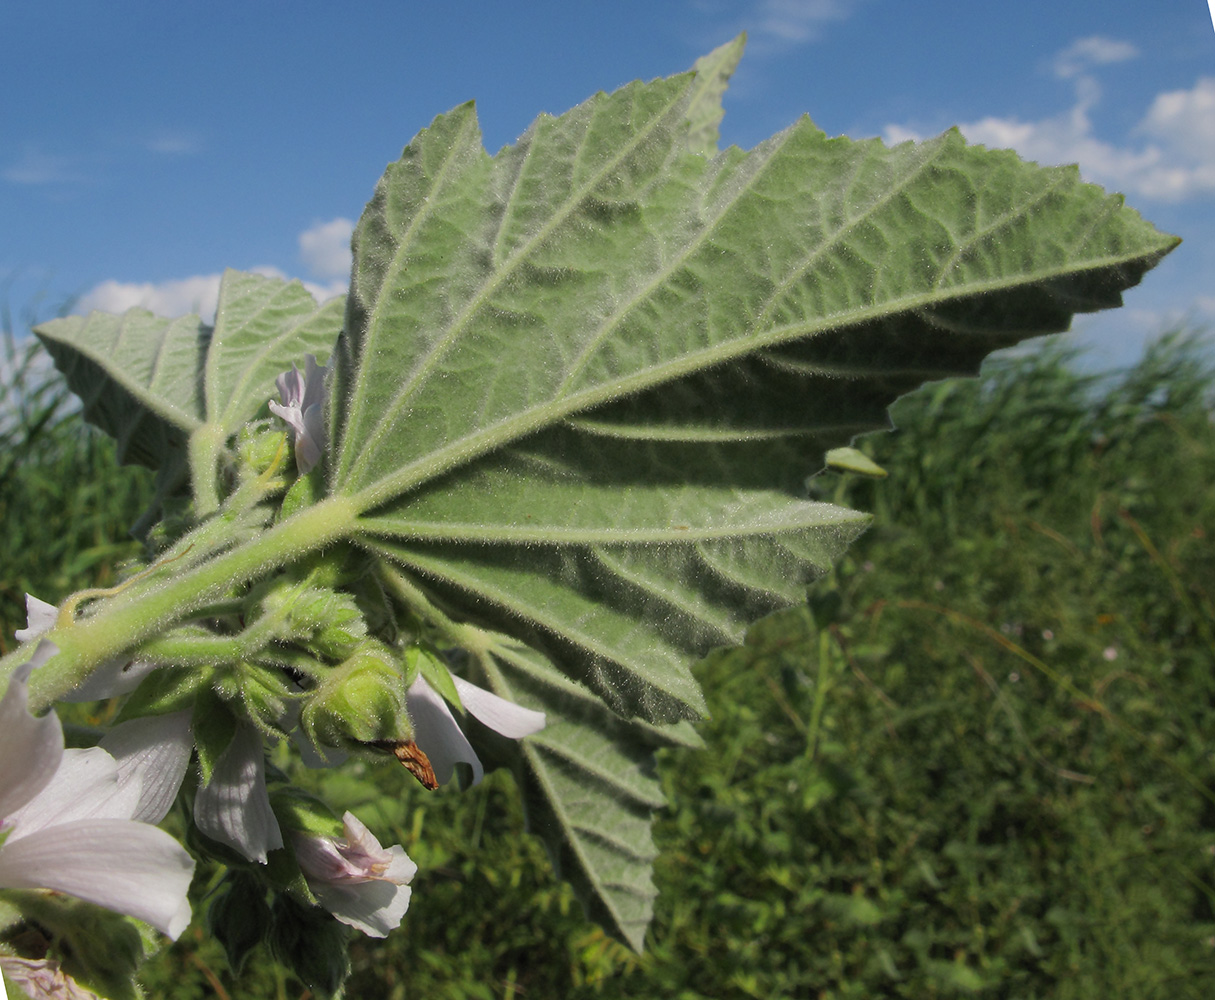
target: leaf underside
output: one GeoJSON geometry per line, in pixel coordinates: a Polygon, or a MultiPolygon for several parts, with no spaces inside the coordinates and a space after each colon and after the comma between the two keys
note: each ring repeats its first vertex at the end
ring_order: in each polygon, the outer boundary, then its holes
{"type": "Polygon", "coordinates": [[[721,49],[696,73],[601,94],[558,119],[542,116],[517,144],[488,157],[470,104],[435,120],[388,169],[354,234],[355,261],[334,401],[340,412],[330,488],[362,499],[367,547],[401,567],[450,613],[514,635],[526,650],[486,659],[481,670],[497,692],[549,712],[550,727],[522,744],[516,762],[535,825],[593,916],[638,948],[652,911],[648,786],[630,753],[648,745],[634,733],[566,718],[577,698],[536,680],[542,665],[589,687],[619,715],[648,718],[657,729],[704,707],[687,663],[713,646],[738,641],[749,621],[794,600],[863,526],[860,517],[805,500],[805,480],[821,468],[827,451],[886,424],[889,403],[928,380],[976,373],[985,355],[1030,336],[1066,330],[1074,313],[1109,307],[1176,243],[1069,169],[1040,169],[1008,152],[969,147],[955,130],[918,146],[829,139],[806,118],[752,151],[715,151],[716,111],[736,54],[721,49]]]}
{"type": "Polygon", "coordinates": [[[231,276],[215,330],[140,314],[59,321],[39,330],[94,420],[121,440],[130,459],[156,465],[204,422],[232,431],[270,395],[273,377],[308,351],[324,355],[341,328],[330,406],[329,491],[356,499],[360,545],[399,568],[437,609],[503,637],[470,657],[473,670],[499,694],[547,712],[550,725],[518,745],[473,728],[478,750],[517,769],[534,825],[593,916],[638,948],[652,910],[650,815],[662,802],[649,767],[653,747],[682,740],[705,705],[688,663],[715,646],[739,641],[750,621],[801,597],[865,524],[861,515],[807,500],[806,480],[823,467],[825,453],[888,423],[887,405],[928,380],[976,373],[985,355],[1026,338],[1067,329],[1074,314],[1110,307],[1178,242],[1068,168],[1040,168],[1004,151],[968,146],[956,129],[919,145],[828,138],[807,117],[750,151],[716,149],[721,96],[741,52],[741,38],[699,61],[693,72],[600,94],[558,118],[542,115],[515,145],[487,154],[471,103],[435,119],[386,170],[355,231],[351,288],[345,304],[310,311],[298,293],[231,276]]]}

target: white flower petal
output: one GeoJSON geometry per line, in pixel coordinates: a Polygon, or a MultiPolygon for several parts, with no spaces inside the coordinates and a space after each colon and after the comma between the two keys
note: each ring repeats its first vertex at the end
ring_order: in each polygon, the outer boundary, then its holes
{"type": "Polygon", "coordinates": [[[384,849],[372,832],[352,813],[348,811],[343,815],[344,835],[341,853],[354,865],[363,871],[375,873],[367,877],[387,879],[391,881],[410,881],[417,871],[417,867],[401,848],[384,849]]]}
{"type": "Polygon", "coordinates": [[[325,439],[324,413],[322,404],[315,404],[302,411],[301,418],[303,433],[297,435],[295,441],[295,450],[297,465],[301,472],[310,471],[320,460],[322,453],[322,444],[325,439]]]}
{"type": "Polygon", "coordinates": [[[124,788],[133,782],[140,790],[138,803],[131,818],[138,821],[155,824],[162,820],[174,802],[187,768],[193,744],[190,726],[191,711],[134,719],[111,728],[99,743],[100,747],[113,756],[117,764],[119,786],[124,788]]]}
{"type": "Polygon", "coordinates": [[[440,785],[450,781],[456,762],[470,763],[474,774],[473,785],[481,780],[484,772],[482,764],[444,701],[419,673],[407,693],[407,709],[414,729],[414,740],[427,755],[440,785]]]}
{"type": "Polygon", "coordinates": [[[452,678],[464,708],[482,723],[504,736],[517,739],[533,734],[544,728],[546,722],[544,713],[525,708],[475,685],[460,677],[453,674],[452,678]]]}
{"type": "Polygon", "coordinates": [[[323,882],[335,882],[344,876],[353,877],[357,872],[357,868],[343,857],[334,839],[329,837],[309,835],[298,835],[293,838],[293,846],[297,861],[306,878],[323,882]]]}
{"type": "Polygon", "coordinates": [[[56,623],[58,615],[58,608],[27,593],[25,596],[27,613],[27,629],[17,630],[14,634],[19,643],[29,641],[51,630],[56,623]]]}
{"type": "Polygon", "coordinates": [[[294,362],[291,371],[279,375],[276,381],[282,403],[269,402],[269,410],[282,419],[292,430],[297,470],[302,474],[307,473],[318,463],[323,453],[326,439],[326,429],[324,421],[325,383],[330,368],[319,366],[314,355],[306,355],[306,374],[302,376],[294,362]]]}
{"type": "Polygon", "coordinates": [[[302,412],[297,405],[281,405],[272,401],[268,405],[270,411],[284,421],[291,429],[295,438],[305,433],[302,412]]]}
{"type": "Polygon", "coordinates": [[[308,353],[305,357],[306,366],[305,385],[304,393],[301,402],[301,409],[306,412],[310,407],[323,405],[325,398],[325,381],[329,373],[329,367],[319,365],[314,355],[308,353]]]}
{"type": "Polygon", "coordinates": [[[60,765],[52,779],[33,800],[8,816],[8,822],[14,826],[8,842],[20,840],[40,830],[76,820],[108,818],[129,820],[139,804],[140,789],[138,782],[119,788],[117,764],[111,756],[100,748],[64,749],[60,765]]]}
{"type": "MultiPolygon", "coordinates": [[[[324,907],[338,920],[372,937],[382,938],[399,925],[409,905],[412,889],[408,886],[385,881],[376,881],[346,885],[319,884],[313,887],[313,891],[324,907]]],[[[404,855],[403,848],[396,846],[390,850],[404,855]]]]}
{"type": "Polygon", "coordinates": [[[144,921],[176,940],[190,921],[190,909],[186,896],[195,862],[171,836],[150,825],[117,819],[87,819],[56,825],[14,842],[11,837],[0,849],[0,886],[8,888],[43,888],[62,892],[144,921]]]}
{"type": "MultiPolygon", "coordinates": [[[[33,799],[51,782],[60,765],[64,747],[62,730],[58,717],[52,712],[38,718],[33,717],[28,710],[28,680],[35,666],[33,660],[15,668],[0,704],[0,823],[33,799]]],[[[53,654],[56,650],[54,644],[43,640],[35,654],[35,659],[47,647],[53,654]]]]}
{"type": "Polygon", "coordinates": [[[263,749],[261,733],[249,723],[238,723],[232,741],[216,763],[210,783],[200,788],[195,798],[194,821],[205,835],[238,851],[251,860],[266,864],[269,851],[283,846],[281,831],[270,805],[265,782],[263,749]]]}
{"type": "Polygon", "coordinates": [[[306,386],[305,378],[299,371],[297,366],[293,362],[291,371],[280,374],[276,379],[276,386],[279,391],[282,404],[287,407],[300,408],[304,397],[306,386]]]}

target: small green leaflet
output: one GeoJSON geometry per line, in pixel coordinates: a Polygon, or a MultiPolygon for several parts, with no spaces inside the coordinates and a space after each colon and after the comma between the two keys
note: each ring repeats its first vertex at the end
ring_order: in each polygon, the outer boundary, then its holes
{"type": "Polygon", "coordinates": [[[311,352],[323,360],[330,355],[341,328],[344,299],[331,300],[320,307],[301,283],[228,270],[222,277],[214,327],[202,324],[197,315],[165,320],[138,308],[119,316],[94,312],[85,317],[71,316],[44,323],[35,330],[84,404],[86,418],[118,440],[120,460],[159,469],[187,450],[191,437],[209,435],[223,442],[276,394],[274,379],[311,352]]]}

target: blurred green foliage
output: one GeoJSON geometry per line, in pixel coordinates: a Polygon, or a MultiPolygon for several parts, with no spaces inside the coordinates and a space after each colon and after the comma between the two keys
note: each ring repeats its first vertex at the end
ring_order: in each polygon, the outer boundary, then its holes
{"type": "MultiPolygon", "coordinates": [[[[569,889],[553,879],[541,846],[526,834],[509,775],[496,772],[476,789],[427,792],[400,770],[365,766],[295,775],[339,812],[350,807],[386,842],[401,842],[420,867],[405,924],[386,940],[354,939],[349,998],[818,997],[1198,998],[1215,995],[1215,635],[1213,375],[1209,343],[1179,335],[1159,341],[1133,370],[1108,376],[1084,375],[1067,349],[1051,345],[988,363],[981,379],[932,384],[894,407],[895,433],[868,437],[859,446],[890,473],[883,481],[827,472],[812,483],[819,496],[874,512],[874,525],[806,604],[757,624],[743,649],[717,652],[698,666],[714,716],[702,728],[708,750],[664,752],[658,767],[672,806],[656,827],[660,897],[646,953],[637,956],[584,920],[569,889]]],[[[24,623],[18,599],[27,587],[50,601],[111,572],[124,550],[112,547],[150,487],[59,411],[4,438],[4,455],[20,455],[0,484],[6,539],[3,634],[24,623]]],[[[237,979],[199,922],[146,969],[152,997],[307,997],[260,949],[237,979]]],[[[198,906],[221,872],[200,872],[198,906]]]]}
{"type": "Polygon", "coordinates": [[[127,530],[151,498],[151,477],[146,470],[117,466],[113,441],[80,420],[78,402],[52,368],[50,358],[32,337],[18,343],[5,305],[0,301],[0,522],[3,526],[0,547],[0,655],[12,649],[14,628],[25,626],[25,592],[31,592],[47,600],[57,600],[80,587],[113,585],[121,564],[137,555],[140,548],[130,537],[127,530]]]}

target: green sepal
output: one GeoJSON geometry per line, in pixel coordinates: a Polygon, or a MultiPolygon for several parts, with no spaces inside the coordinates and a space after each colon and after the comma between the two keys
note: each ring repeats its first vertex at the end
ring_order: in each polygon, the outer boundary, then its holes
{"type": "Polygon", "coordinates": [[[282,502],[278,516],[278,520],[285,520],[305,507],[316,503],[324,494],[324,483],[321,465],[319,464],[308,473],[298,476],[289,488],[282,502]]]}
{"type": "Polygon", "coordinates": [[[449,668],[439,652],[427,644],[415,644],[406,651],[407,676],[411,684],[414,675],[420,674],[430,686],[450,704],[463,711],[463,706],[449,668]]]}
{"type": "Polygon", "coordinates": [[[268,667],[258,664],[245,662],[237,665],[241,701],[249,718],[266,733],[278,737],[286,737],[285,720],[289,713],[289,705],[299,697],[299,688],[276,667],[268,667]]]}
{"type": "MultiPolygon", "coordinates": [[[[367,634],[367,627],[357,602],[350,594],[333,591],[324,581],[314,586],[314,573],[307,573],[301,581],[283,575],[263,581],[251,590],[246,601],[246,619],[267,644],[272,640],[298,643],[306,646],[320,658],[339,661],[348,657],[367,634]]],[[[315,574],[323,578],[332,574],[330,567],[320,566],[315,574]]],[[[271,653],[266,659],[275,659],[271,653]]]]}
{"type": "Polygon", "coordinates": [[[209,669],[164,667],[151,672],[126,699],[115,719],[115,724],[144,716],[169,714],[190,708],[194,705],[198,690],[208,682],[211,673],[209,669]]]}
{"type": "Polygon", "coordinates": [[[350,971],[349,945],[351,934],[348,929],[320,907],[303,905],[285,894],[279,894],[273,905],[270,937],[270,946],[277,960],[291,971],[322,1000],[339,1000],[350,971]]]}
{"type": "Polygon", "coordinates": [[[293,785],[278,785],[270,793],[272,807],[283,831],[294,831],[314,836],[337,838],[344,836],[344,827],[342,822],[326,804],[316,797],[293,785]]]}
{"type": "Polygon", "coordinates": [[[301,725],[312,740],[319,745],[358,750],[360,744],[408,740],[413,736],[406,707],[406,692],[400,667],[390,650],[378,643],[367,641],[361,649],[339,666],[331,669],[317,688],[307,699],[301,715],[301,725]]]}
{"type": "Polygon", "coordinates": [[[266,938],[271,912],[266,899],[267,891],[263,882],[254,874],[238,870],[229,870],[216,889],[205,915],[206,931],[223,945],[228,965],[233,973],[239,975],[248,957],[266,938]]]}
{"type": "Polygon", "coordinates": [[[832,468],[882,479],[888,475],[887,471],[862,452],[852,447],[841,447],[828,450],[825,457],[827,465],[832,468]]]}

